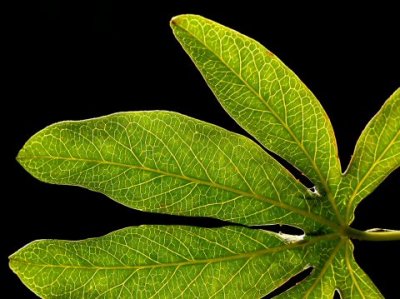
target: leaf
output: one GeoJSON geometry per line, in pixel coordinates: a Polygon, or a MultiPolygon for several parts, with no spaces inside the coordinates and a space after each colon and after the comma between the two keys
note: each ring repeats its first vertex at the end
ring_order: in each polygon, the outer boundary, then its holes
{"type": "Polygon", "coordinates": [[[120,230],[102,237],[79,241],[42,240],[31,243],[10,257],[10,266],[20,277],[22,281],[38,295],[44,298],[210,298],[259,298],[266,295],[313,262],[316,268],[305,282],[285,293],[284,298],[303,298],[302,294],[308,295],[312,298],[323,298],[334,293],[335,285],[330,282],[344,283],[343,294],[358,295],[353,297],[382,298],[376,290],[365,275],[355,264],[351,254],[347,254],[347,243],[337,234],[326,235],[303,240],[291,241],[276,233],[233,226],[213,229],[178,226],[141,226],[120,230]],[[356,267],[356,273],[345,272],[347,267],[356,267]],[[360,287],[369,287],[363,291],[360,287]]]}
{"type": "Polygon", "coordinates": [[[346,202],[346,218],[350,224],[354,217],[354,211],[359,202],[368,195],[392,172],[400,166],[400,87],[394,93],[386,102],[380,110],[372,119],[365,128],[357,142],[354,153],[348,168],[345,173],[341,187],[342,196],[346,202]]]}
{"type": "Polygon", "coordinates": [[[313,268],[310,276],[277,297],[290,298],[332,298],[337,289],[343,298],[383,298],[379,291],[354,260],[352,238],[363,240],[399,240],[399,231],[363,232],[349,227],[356,205],[388,175],[400,166],[400,88],[396,91],[367,126],[357,143],[354,155],[345,174],[341,174],[333,130],[321,105],[297,77],[277,58],[258,43],[232,30],[199,16],[184,15],[174,18],[171,24],[178,39],[194,61],[225,109],[246,129],[267,148],[286,159],[305,173],[318,187],[319,193],[309,191],[274,159],[250,139],[215,126],[172,112],[124,112],[90,120],[63,122],[49,126],[32,137],[19,153],[18,160],[32,175],[45,182],[80,186],[103,193],[126,206],[147,211],[194,216],[208,216],[246,225],[286,224],[303,228],[304,236],[286,235],[238,226],[211,229],[179,226],[146,226],[127,228],[102,237],[79,241],[42,240],[31,243],[10,257],[10,266],[23,282],[37,294],[45,298],[256,298],[269,294],[304,269],[313,268]]]}
{"type": "Polygon", "coordinates": [[[341,175],[341,169],[333,130],[328,117],[317,99],[292,71],[288,68],[273,54],[256,41],[228,28],[200,16],[192,15],[181,15],[171,20],[171,25],[176,37],[202,74],[217,98],[226,111],[245,129],[258,140],[268,149],[284,158],[302,171],[316,185],[319,192],[328,193],[331,203],[339,218],[336,204],[331,196],[335,190],[341,175]]]}
{"type": "Polygon", "coordinates": [[[46,298],[255,298],[265,295],[302,269],[303,243],[290,243],[277,234],[240,227],[229,227],[213,229],[177,226],[141,226],[120,230],[99,238],[95,238],[77,242],[70,241],[45,240],[33,242],[11,256],[11,269],[21,276],[22,281],[39,296],[46,298]],[[279,264],[273,262],[280,259],[279,264]]]}
{"type": "MultiPolygon", "coordinates": [[[[49,126],[32,137],[25,145],[18,155],[18,160],[32,175],[45,182],[81,186],[100,192],[125,205],[140,210],[181,215],[214,217],[229,221],[250,225],[260,225],[272,223],[284,223],[300,227],[307,231],[319,229],[322,225],[335,227],[336,225],[315,212],[308,199],[313,197],[312,193],[292,177],[291,174],[252,141],[245,137],[206,123],[176,113],[156,111],[154,112],[136,112],[120,113],[91,120],[63,122],[49,126]]],[[[329,215],[329,208],[322,214],[329,215]]]]}

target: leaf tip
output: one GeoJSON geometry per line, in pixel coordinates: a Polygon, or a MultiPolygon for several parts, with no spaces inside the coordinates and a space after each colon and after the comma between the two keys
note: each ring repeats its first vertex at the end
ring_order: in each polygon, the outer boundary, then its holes
{"type": "Polygon", "coordinates": [[[173,17],[172,17],[170,21],[170,25],[171,27],[178,26],[182,23],[182,20],[188,15],[178,15],[173,17]]]}
{"type": "Polygon", "coordinates": [[[18,153],[15,159],[16,159],[16,160],[22,167],[26,167],[24,165],[27,163],[24,163],[26,159],[26,154],[24,148],[22,148],[18,153]]]}
{"type": "Polygon", "coordinates": [[[11,270],[16,274],[18,275],[18,271],[17,267],[18,261],[16,258],[16,256],[18,252],[19,251],[15,252],[8,257],[8,265],[11,270]]]}
{"type": "Polygon", "coordinates": [[[205,19],[202,16],[193,14],[183,14],[179,15],[172,17],[170,21],[170,25],[172,28],[175,27],[181,27],[184,22],[189,21],[195,19],[205,19]]]}

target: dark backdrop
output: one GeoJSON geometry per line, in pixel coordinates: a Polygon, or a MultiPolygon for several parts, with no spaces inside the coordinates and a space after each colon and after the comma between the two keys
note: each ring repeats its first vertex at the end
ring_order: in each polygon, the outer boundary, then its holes
{"type": "MultiPolygon", "coordinates": [[[[399,27],[395,8],[379,4],[352,7],[324,2],[323,6],[311,6],[267,3],[266,8],[257,7],[257,1],[244,1],[240,6],[232,1],[215,7],[212,1],[167,1],[124,4],[109,0],[99,0],[90,2],[49,0],[15,4],[7,23],[4,62],[5,86],[2,104],[2,129],[3,171],[1,207],[2,235],[0,250],[1,293],[7,298],[35,298],[7,268],[7,256],[32,240],[45,238],[78,239],[101,235],[120,228],[132,225],[158,223],[189,223],[188,219],[143,213],[125,208],[99,194],[78,188],[47,185],[35,180],[14,161],[18,150],[30,136],[47,125],[60,120],[90,118],[118,111],[163,109],[177,111],[239,132],[243,132],[223,111],[186,55],[174,39],[168,23],[172,16],[183,13],[197,13],[220,22],[260,41],[276,54],[299,75],[321,101],[328,113],[335,129],[343,165],[347,165],[357,138],[367,122],[396,88],[400,86],[399,27]]],[[[398,170],[358,207],[354,227],[365,229],[373,227],[400,228],[399,211],[400,193],[399,189],[400,175],[398,170]]],[[[395,298],[399,276],[393,273],[399,266],[399,242],[375,243],[356,242],[356,258],[387,298],[395,298]]],[[[193,219],[197,225],[220,225],[217,221],[193,219]]]]}

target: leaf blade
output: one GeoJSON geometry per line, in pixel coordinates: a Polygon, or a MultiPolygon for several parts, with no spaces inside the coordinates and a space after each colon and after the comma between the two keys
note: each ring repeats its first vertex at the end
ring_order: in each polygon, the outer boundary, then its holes
{"type": "MultiPolygon", "coordinates": [[[[235,31],[200,16],[192,15],[182,15],[172,19],[171,25],[177,39],[200,71],[209,86],[225,110],[245,129],[267,148],[284,158],[298,168],[315,183],[320,192],[324,190],[329,194],[334,192],[340,179],[341,171],[334,134],[329,119],[319,102],[294,73],[283,64],[279,59],[257,42],[235,31]]],[[[330,197],[333,208],[337,210],[335,201],[330,197]]]]}
{"type": "Polygon", "coordinates": [[[353,247],[349,241],[335,234],[305,238],[289,239],[276,233],[234,226],[210,229],[197,227],[177,226],[144,225],[144,226],[126,228],[101,237],[78,241],[41,240],[33,242],[10,256],[10,266],[28,288],[43,298],[83,297],[88,298],[183,298],[191,297],[200,298],[261,298],[277,288],[293,276],[309,266],[313,266],[315,270],[305,280],[277,297],[282,298],[329,298],[337,288],[344,298],[384,298],[368,277],[357,265],[352,254],[353,247]]]}
{"type": "Polygon", "coordinates": [[[306,230],[314,230],[322,226],[336,226],[319,214],[321,210],[328,216],[329,210],[312,204],[312,194],[298,182],[279,164],[253,142],[246,138],[217,127],[176,113],[157,111],[155,112],[141,112],[121,113],[86,121],[64,122],[49,126],[31,138],[19,153],[18,160],[32,175],[45,182],[80,186],[105,194],[116,201],[133,208],[148,211],[193,216],[207,216],[249,225],[259,225],[269,223],[284,223],[294,225],[306,230]]]}
{"type": "Polygon", "coordinates": [[[297,243],[289,243],[274,233],[240,227],[228,227],[212,229],[176,226],[142,226],[123,229],[98,238],[76,241],[41,240],[31,243],[10,257],[10,266],[23,282],[37,294],[46,298],[72,297],[99,298],[179,298],[183,297],[208,298],[252,298],[261,297],[302,269],[302,249],[290,250],[290,248],[300,248],[304,245],[297,243]],[[281,261],[278,266],[271,262],[277,258],[281,261]]]}
{"type": "Polygon", "coordinates": [[[343,178],[342,187],[342,194],[339,195],[346,204],[347,208],[346,213],[346,217],[349,223],[354,219],[354,211],[359,202],[369,194],[392,172],[400,167],[400,87],[391,96],[377,113],[366,126],[358,140],[351,160],[343,178]]]}

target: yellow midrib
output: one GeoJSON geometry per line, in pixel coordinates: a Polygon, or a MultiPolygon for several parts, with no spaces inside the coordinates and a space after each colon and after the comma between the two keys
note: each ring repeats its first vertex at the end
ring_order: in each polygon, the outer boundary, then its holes
{"type": "Polygon", "coordinates": [[[333,260],[340,249],[346,241],[342,241],[345,239],[341,239],[332,252],[329,257],[324,264],[317,278],[315,278],[315,281],[307,291],[304,296],[303,298],[308,298],[308,297],[315,288],[316,286],[320,281],[320,280],[325,274],[328,269],[329,266],[331,266],[333,260]]]}
{"type": "Polygon", "coordinates": [[[19,161],[26,160],[43,159],[54,160],[77,161],[77,162],[88,163],[103,164],[117,167],[142,170],[176,178],[188,181],[201,185],[205,185],[227,191],[240,195],[256,199],[298,214],[311,219],[319,223],[330,227],[337,230],[338,229],[338,225],[316,214],[294,207],[273,199],[265,197],[257,193],[251,193],[226,186],[207,181],[199,180],[201,179],[186,176],[146,167],[126,164],[102,160],[88,159],[69,157],[43,156],[34,156],[30,157],[19,155],[19,161]]]}
{"type": "Polygon", "coordinates": [[[384,150],[372,164],[371,166],[362,178],[357,184],[352,194],[349,198],[349,202],[348,202],[346,214],[346,218],[349,219],[351,215],[350,214],[353,202],[358,194],[359,189],[361,188],[365,181],[373,170],[379,163],[381,159],[391,147],[399,136],[400,136],[400,129],[395,135],[388,145],[384,150]]]}
{"type": "Polygon", "coordinates": [[[351,278],[354,282],[355,286],[360,294],[361,294],[362,298],[365,299],[365,297],[354,275],[354,271],[350,263],[349,253],[348,253],[350,249],[348,244],[345,245],[347,245],[345,251],[345,261],[350,274],[351,278]]]}
{"type": "Polygon", "coordinates": [[[250,252],[239,253],[228,256],[214,258],[195,260],[188,260],[176,262],[154,264],[148,265],[131,266],[127,265],[119,266],[98,266],[92,265],[88,266],[78,265],[65,265],[61,264],[55,265],[50,264],[34,263],[16,258],[11,257],[9,261],[22,264],[33,265],[39,267],[71,269],[94,270],[138,270],[171,267],[177,267],[201,264],[209,264],[247,258],[249,259],[272,253],[288,250],[295,248],[304,247],[309,246],[317,242],[325,240],[333,240],[340,237],[338,233],[333,233],[326,235],[318,236],[308,240],[304,240],[272,248],[266,248],[250,252]]]}

